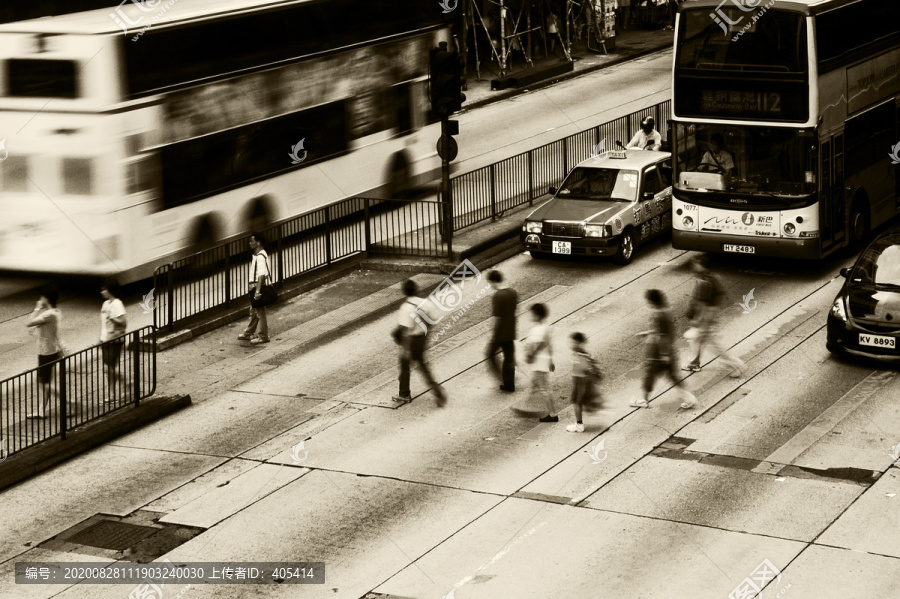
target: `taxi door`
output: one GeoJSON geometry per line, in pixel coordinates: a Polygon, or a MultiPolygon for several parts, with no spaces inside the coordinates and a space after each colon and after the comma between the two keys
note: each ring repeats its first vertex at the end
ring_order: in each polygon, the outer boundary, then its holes
{"type": "Polygon", "coordinates": [[[663,228],[663,215],[671,210],[671,189],[664,186],[660,175],[656,166],[652,166],[645,169],[642,174],[642,185],[639,204],[641,212],[640,237],[643,240],[660,233],[663,228]]]}

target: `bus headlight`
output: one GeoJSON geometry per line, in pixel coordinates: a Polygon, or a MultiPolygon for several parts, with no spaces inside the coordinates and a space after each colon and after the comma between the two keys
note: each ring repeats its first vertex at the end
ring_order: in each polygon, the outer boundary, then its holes
{"type": "Polygon", "coordinates": [[[590,224],[585,226],[585,237],[595,237],[599,238],[611,236],[611,228],[607,225],[592,225],[590,224]]]}
{"type": "Polygon", "coordinates": [[[788,223],[784,225],[784,232],[788,235],[792,235],[796,232],[796,228],[794,224],[792,223],[788,223]]]}
{"type": "Polygon", "coordinates": [[[542,234],[542,222],[538,221],[526,221],[523,227],[523,230],[528,233],[542,234]]]}
{"type": "Polygon", "coordinates": [[[685,216],[682,221],[684,227],[688,228],[692,228],[694,223],[692,217],[688,216],[685,216]]]}
{"type": "Polygon", "coordinates": [[[839,297],[835,299],[830,311],[831,316],[840,320],[847,323],[847,317],[843,298],[839,296],[839,297]]]}

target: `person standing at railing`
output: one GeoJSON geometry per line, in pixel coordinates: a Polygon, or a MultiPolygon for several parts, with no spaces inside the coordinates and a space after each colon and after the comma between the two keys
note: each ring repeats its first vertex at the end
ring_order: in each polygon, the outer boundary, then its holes
{"type": "Polygon", "coordinates": [[[242,334],[238,336],[238,340],[249,340],[251,344],[256,345],[270,342],[268,329],[266,307],[262,306],[253,307],[254,300],[258,301],[261,297],[261,290],[270,283],[270,274],[268,264],[268,256],[263,247],[266,238],[260,233],[256,232],[251,235],[249,243],[250,247],[253,252],[249,270],[249,281],[251,300],[251,306],[249,310],[250,321],[242,334]]]}
{"type": "Polygon", "coordinates": [[[25,326],[37,328],[38,336],[38,379],[42,393],[40,408],[36,413],[30,413],[25,417],[42,419],[47,418],[50,400],[50,385],[54,369],[52,362],[63,357],[64,351],[59,339],[59,327],[61,319],[61,313],[57,307],[58,291],[53,287],[48,287],[42,294],[25,326]]]}
{"type": "Polygon", "coordinates": [[[118,368],[120,358],[125,342],[124,336],[127,330],[127,320],[126,311],[123,303],[119,297],[120,293],[118,282],[114,279],[107,279],[101,287],[100,292],[105,300],[101,308],[101,323],[100,338],[103,363],[106,365],[108,385],[108,394],[105,399],[105,403],[110,403],[117,394],[118,368]]]}

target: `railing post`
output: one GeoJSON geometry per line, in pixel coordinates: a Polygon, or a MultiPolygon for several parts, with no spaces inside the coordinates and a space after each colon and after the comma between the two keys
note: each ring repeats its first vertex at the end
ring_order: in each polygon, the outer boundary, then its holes
{"type": "Polygon", "coordinates": [[[325,222],[326,263],[326,265],[330,267],[332,260],[331,226],[330,211],[330,205],[326,205],[324,208],[325,222]]]}
{"type": "Polygon", "coordinates": [[[60,424],[60,430],[62,439],[66,439],[67,421],[67,407],[68,403],[67,398],[67,384],[66,364],[69,358],[63,358],[59,363],[59,379],[60,383],[58,387],[60,424]]]}
{"type": "Polygon", "coordinates": [[[231,278],[231,260],[230,251],[231,243],[227,243],[225,246],[225,298],[225,304],[230,305],[232,299],[231,278]]]}
{"type": "Polygon", "coordinates": [[[173,331],[174,315],[174,279],[172,266],[171,263],[167,265],[167,327],[169,332],[173,331]]]}
{"type": "Polygon", "coordinates": [[[370,252],[371,244],[370,219],[370,199],[365,197],[364,202],[364,225],[365,229],[364,234],[365,251],[367,254],[370,252]]]}
{"type": "Polygon", "coordinates": [[[496,192],[495,169],[495,163],[492,163],[489,168],[490,178],[490,190],[491,216],[492,220],[496,220],[496,192]]]}
{"type": "Polygon", "coordinates": [[[135,407],[139,407],[141,384],[140,375],[141,377],[140,360],[141,355],[140,346],[140,331],[136,331],[132,333],[133,339],[132,338],[133,361],[134,393],[135,407]]]}
{"type": "Polygon", "coordinates": [[[529,149],[528,154],[528,177],[529,199],[529,205],[533,205],[534,195],[535,197],[534,180],[534,174],[533,151],[529,149]]]}
{"type": "Polygon", "coordinates": [[[568,168],[568,151],[567,153],[568,145],[568,138],[566,137],[562,139],[563,145],[563,179],[568,173],[569,169],[568,168]]]}
{"type": "Polygon", "coordinates": [[[284,223],[278,225],[278,234],[277,257],[276,264],[277,262],[278,281],[279,285],[282,285],[284,280],[284,262],[283,258],[284,254],[284,223]]]}

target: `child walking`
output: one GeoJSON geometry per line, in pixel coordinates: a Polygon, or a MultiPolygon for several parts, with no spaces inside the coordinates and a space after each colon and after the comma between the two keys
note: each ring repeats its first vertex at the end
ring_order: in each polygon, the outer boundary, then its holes
{"type": "Polygon", "coordinates": [[[634,400],[629,404],[633,407],[649,407],[649,399],[657,378],[661,375],[668,375],[680,391],[682,396],[681,408],[690,409],[696,404],[696,398],[685,389],[683,381],[678,378],[677,371],[677,362],[673,340],[673,324],[667,309],[667,302],[663,293],[656,289],[646,291],[646,298],[654,312],[651,317],[652,329],[636,334],[647,339],[647,352],[643,385],[644,396],[642,400],[634,400]]]}
{"type": "Polygon", "coordinates": [[[602,403],[602,397],[595,387],[602,377],[592,355],[588,351],[586,347],[586,338],[581,332],[574,332],[570,337],[574,360],[572,375],[573,379],[572,398],[576,420],[576,423],[565,427],[568,432],[584,432],[582,417],[583,410],[592,411],[599,409],[602,403]]]}

